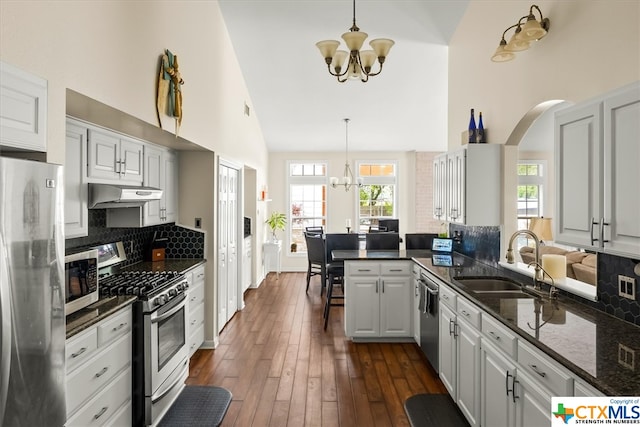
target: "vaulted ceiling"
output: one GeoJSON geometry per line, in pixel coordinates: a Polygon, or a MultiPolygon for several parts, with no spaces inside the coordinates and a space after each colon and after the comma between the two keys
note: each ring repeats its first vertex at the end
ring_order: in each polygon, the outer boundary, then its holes
{"type": "Polygon", "coordinates": [[[444,151],[447,146],[447,71],[448,43],[467,7],[468,0],[360,0],[356,2],[356,20],[360,30],[369,34],[367,41],[376,38],[390,38],[395,41],[381,74],[364,83],[353,81],[339,83],[328,73],[323,59],[315,45],[320,40],[330,39],[341,40],[340,35],[350,29],[353,18],[353,0],[219,0],[220,7],[251,97],[252,114],[257,114],[269,151],[339,151],[345,148],[345,125],[342,118],[349,118],[349,149],[355,151],[444,151]]]}

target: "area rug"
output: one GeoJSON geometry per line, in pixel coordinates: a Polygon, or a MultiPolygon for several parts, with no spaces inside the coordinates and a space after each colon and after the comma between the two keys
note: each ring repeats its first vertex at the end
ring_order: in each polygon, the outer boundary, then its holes
{"type": "Polygon", "coordinates": [[[183,390],[161,421],[158,427],[209,426],[220,426],[232,399],[232,394],[227,390],[223,388],[214,386],[191,386],[187,385],[183,390]]]}
{"type": "Polygon", "coordinates": [[[468,427],[469,425],[455,403],[448,394],[419,394],[409,397],[404,404],[405,411],[412,427],[439,427],[443,426],[452,427],[468,427]]]}

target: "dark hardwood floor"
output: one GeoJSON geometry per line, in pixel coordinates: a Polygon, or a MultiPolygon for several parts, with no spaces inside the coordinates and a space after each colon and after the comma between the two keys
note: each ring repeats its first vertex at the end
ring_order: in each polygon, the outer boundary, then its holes
{"type": "Polygon", "coordinates": [[[417,345],[410,343],[354,343],[344,337],[343,307],[332,307],[328,329],[324,332],[322,315],[324,298],[320,297],[318,276],[312,278],[309,294],[305,293],[305,273],[281,273],[279,279],[272,272],[258,289],[248,290],[245,296],[246,308],[235,314],[220,334],[220,344],[216,350],[198,350],[191,359],[189,384],[222,386],[232,391],[233,399],[222,426],[409,426],[403,405],[406,398],[419,393],[447,393],[445,388],[417,345]]]}

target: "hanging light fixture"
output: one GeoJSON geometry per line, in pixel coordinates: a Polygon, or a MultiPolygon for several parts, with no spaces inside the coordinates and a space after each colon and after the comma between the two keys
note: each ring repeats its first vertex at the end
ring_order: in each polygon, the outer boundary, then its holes
{"type": "Polygon", "coordinates": [[[521,17],[516,24],[510,26],[504,31],[499,45],[495,52],[491,58],[492,62],[504,62],[512,60],[515,58],[514,52],[524,51],[530,47],[531,42],[538,40],[545,36],[549,30],[550,24],[549,18],[544,18],[540,9],[537,5],[532,5],[528,15],[521,17]],[[515,31],[507,44],[506,35],[508,31],[515,28],[515,31]],[[532,10],[536,9],[540,15],[540,21],[536,20],[532,10]],[[523,22],[526,18],[526,22],[523,22]]]}
{"type": "Polygon", "coordinates": [[[349,191],[355,184],[358,188],[362,186],[362,179],[358,177],[357,181],[354,181],[354,176],[351,169],[349,161],[348,152],[348,124],[350,120],[348,117],[344,119],[345,125],[345,162],[343,174],[343,178],[333,177],[330,178],[330,185],[334,188],[338,188],[339,186],[343,186],[345,191],[349,191]]]}
{"type": "Polygon", "coordinates": [[[372,40],[368,43],[373,50],[360,50],[368,34],[360,31],[356,24],[355,7],[355,0],[353,0],[353,23],[349,31],[341,35],[346,44],[349,51],[341,50],[337,50],[341,42],[334,40],[326,40],[315,43],[326,62],[329,73],[337,78],[338,82],[344,82],[350,79],[358,79],[363,82],[367,82],[370,76],[377,76],[382,70],[383,64],[391,48],[394,44],[394,40],[381,38],[372,40]],[[372,68],[377,58],[379,64],[379,68],[377,72],[372,72],[372,68]],[[344,64],[348,57],[348,62],[345,68],[344,64]]]}

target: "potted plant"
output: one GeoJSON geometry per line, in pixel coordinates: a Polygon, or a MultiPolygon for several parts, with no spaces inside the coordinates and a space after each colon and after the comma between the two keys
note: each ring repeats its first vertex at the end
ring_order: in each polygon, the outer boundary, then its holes
{"type": "Polygon", "coordinates": [[[286,221],[287,222],[285,214],[275,211],[277,212],[272,212],[268,219],[264,222],[270,226],[272,234],[272,239],[275,243],[278,240],[276,234],[276,230],[285,230],[286,221]]]}

